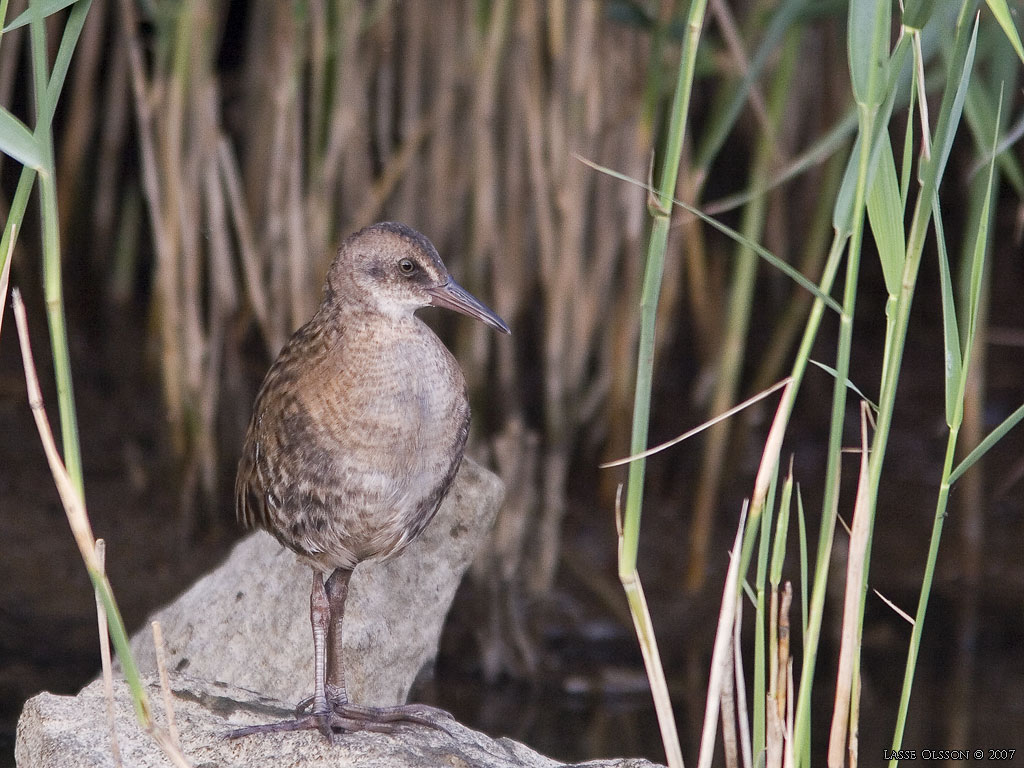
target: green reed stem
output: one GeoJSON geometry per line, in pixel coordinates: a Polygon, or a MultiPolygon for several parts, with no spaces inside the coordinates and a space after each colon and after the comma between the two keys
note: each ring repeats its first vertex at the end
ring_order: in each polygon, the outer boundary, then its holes
{"type": "MultiPolygon", "coordinates": [[[[70,61],[70,54],[81,30],[90,2],[86,0],[78,4],[69,20],[61,47],[62,56],[58,57],[52,78],[48,74],[45,20],[40,13],[30,21],[30,45],[37,116],[35,135],[44,156],[44,167],[38,175],[41,201],[44,295],[52,349],[62,439],[64,464],[79,493],[84,497],[84,486],[79,438],[73,391],[70,357],[63,300],[61,259],[54,152],[51,125],[56,102],[70,61]]],[[[30,8],[41,6],[40,0],[32,0],[30,8]]]]}
{"type": "Polygon", "coordinates": [[[898,74],[906,49],[905,45],[893,52],[891,60],[888,49],[888,13],[884,3],[877,3],[872,7],[851,5],[849,49],[852,87],[858,103],[859,146],[853,201],[848,213],[839,210],[842,203],[837,203],[836,223],[840,232],[848,232],[846,283],[837,346],[825,484],[822,507],[822,519],[809,614],[805,634],[805,644],[794,725],[797,765],[808,765],[811,724],[811,697],[824,608],[824,603],[839,495],[842,436],[846,413],[846,392],[866,203],[873,153],[878,145],[876,132],[885,128],[894,99],[898,74]]]}
{"type": "MultiPolygon", "coordinates": [[[[655,325],[671,217],[672,204],[678,173],[695,68],[697,48],[707,0],[697,0],[690,8],[671,114],[665,153],[658,190],[649,205],[653,223],[646,260],[641,300],[641,323],[631,439],[631,454],[641,453],[647,448],[655,343],[655,325]]],[[[619,559],[619,577],[631,575],[636,567],[645,468],[646,460],[642,458],[630,463],[623,529],[623,546],[619,559]]]]}
{"type": "MultiPolygon", "coordinates": [[[[989,246],[987,236],[991,218],[991,202],[996,185],[995,160],[996,155],[994,146],[983,201],[977,217],[977,233],[971,258],[965,260],[971,268],[967,292],[967,323],[964,335],[963,357],[956,388],[954,409],[950,419],[946,451],[926,563],[908,651],[893,741],[893,751],[897,752],[901,745],[909,708],[909,703],[929,599],[936,569],[938,553],[947,512],[950,487],[957,444],[964,413],[964,407],[971,367],[971,357],[977,332],[977,322],[982,289],[985,257],[989,246]]],[[[1000,121],[997,113],[993,145],[997,144],[1000,131],[1000,121]]],[[[956,313],[951,304],[944,307],[945,313],[956,313]]],[[[889,766],[897,766],[898,760],[892,759],[889,766]]]]}

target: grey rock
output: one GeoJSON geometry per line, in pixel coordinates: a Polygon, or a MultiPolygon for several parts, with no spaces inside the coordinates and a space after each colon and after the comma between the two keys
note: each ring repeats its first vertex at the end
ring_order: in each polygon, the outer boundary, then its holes
{"type": "MultiPolygon", "coordinates": [[[[493,739],[449,719],[436,720],[442,730],[422,726],[408,727],[391,734],[363,732],[338,736],[332,745],[314,731],[255,735],[235,740],[226,739],[226,733],[235,727],[266,722],[287,714],[283,704],[235,687],[174,675],[170,682],[174,717],[182,752],[194,768],[206,766],[260,768],[340,766],[386,768],[422,768],[441,766],[460,768],[555,768],[560,764],[510,739],[493,739]]],[[[27,702],[18,726],[16,757],[18,768],[105,768],[114,766],[102,682],[96,680],[75,697],[42,693],[27,702]]],[[[118,745],[124,766],[143,768],[172,765],[151,736],[140,728],[134,715],[129,689],[123,681],[115,682],[114,704],[118,745]]],[[[587,768],[654,768],[653,764],[637,758],[585,762],[587,768]]],[[[158,685],[150,680],[146,685],[157,727],[168,730],[158,685]]]]}
{"type": "MultiPolygon", "coordinates": [[[[505,491],[499,478],[467,458],[463,463],[452,490],[431,524],[401,555],[386,563],[363,563],[355,570],[346,607],[344,630],[345,661],[350,698],[356,703],[381,706],[404,703],[416,675],[435,658],[442,625],[463,574],[490,531],[505,491]]],[[[309,621],[309,592],[313,572],[268,534],[255,533],[238,544],[226,561],[152,618],[161,622],[168,668],[195,678],[224,682],[293,704],[311,694],[313,679],[312,639],[309,621]]],[[[142,673],[156,671],[152,634],[148,626],[132,637],[132,647],[142,673]]]]}

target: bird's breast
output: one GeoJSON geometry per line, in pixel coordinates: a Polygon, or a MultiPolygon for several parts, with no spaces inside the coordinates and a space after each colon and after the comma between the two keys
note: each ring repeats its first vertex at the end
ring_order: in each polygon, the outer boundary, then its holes
{"type": "Polygon", "coordinates": [[[463,376],[458,366],[446,348],[438,341],[434,344],[378,342],[359,354],[352,350],[337,362],[335,369],[326,381],[320,397],[312,397],[308,407],[316,420],[333,426],[333,436],[343,450],[357,450],[362,446],[373,445],[389,453],[404,454],[410,459],[451,436],[459,429],[460,414],[468,409],[463,376]]]}
{"type": "Polygon", "coordinates": [[[312,431],[323,449],[317,452],[330,464],[318,475],[332,487],[329,496],[336,501],[326,511],[331,522],[324,543],[337,538],[358,560],[393,555],[414,538],[430,520],[447,491],[461,461],[468,431],[469,409],[462,372],[448,350],[428,330],[430,337],[354,340],[335,361],[331,375],[322,380],[318,396],[312,396],[318,387],[303,387],[311,395],[306,406],[309,422],[323,427],[312,431]]]}

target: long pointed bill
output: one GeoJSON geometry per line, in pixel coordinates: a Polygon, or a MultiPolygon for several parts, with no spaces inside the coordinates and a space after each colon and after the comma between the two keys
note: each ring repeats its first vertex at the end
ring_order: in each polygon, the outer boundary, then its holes
{"type": "Polygon", "coordinates": [[[503,320],[494,312],[453,280],[449,278],[448,282],[438,287],[428,289],[432,305],[447,308],[479,320],[505,334],[510,334],[510,330],[503,320]]]}

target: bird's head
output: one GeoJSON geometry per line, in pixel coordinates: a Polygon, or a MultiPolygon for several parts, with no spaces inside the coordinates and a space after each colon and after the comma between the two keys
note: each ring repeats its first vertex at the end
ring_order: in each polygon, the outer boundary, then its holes
{"type": "Polygon", "coordinates": [[[454,281],[430,241],[422,234],[402,224],[386,222],[366,227],[345,240],[328,273],[328,292],[370,306],[385,315],[394,316],[407,315],[422,307],[431,305],[445,307],[479,320],[504,333],[510,333],[509,328],[499,316],[454,281]]]}

